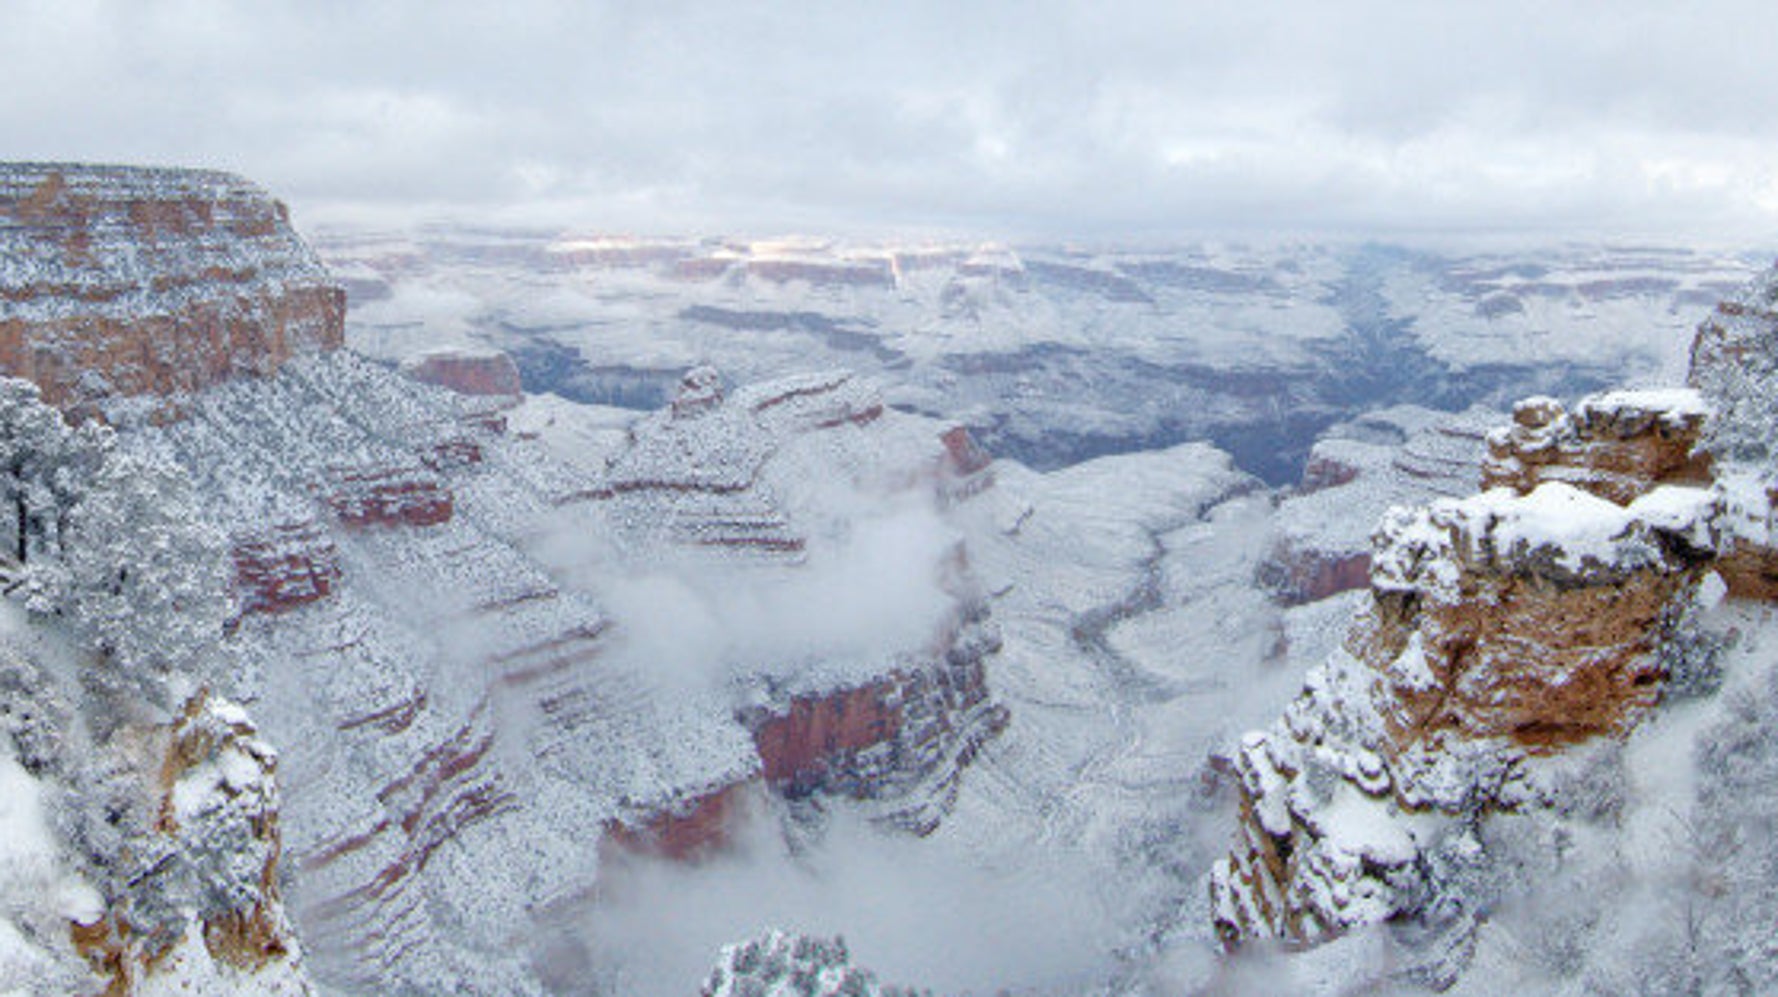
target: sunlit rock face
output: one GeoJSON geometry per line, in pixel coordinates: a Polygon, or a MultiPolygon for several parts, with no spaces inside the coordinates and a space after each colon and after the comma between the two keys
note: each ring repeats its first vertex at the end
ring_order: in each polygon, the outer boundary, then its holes
{"type": "Polygon", "coordinates": [[[243,178],[210,171],[45,164],[2,164],[0,173],[0,373],[28,378],[42,387],[46,401],[68,410],[95,411],[130,399],[170,399],[243,374],[267,375],[292,356],[337,348],[341,343],[346,298],[291,228],[286,207],[243,178]]]}

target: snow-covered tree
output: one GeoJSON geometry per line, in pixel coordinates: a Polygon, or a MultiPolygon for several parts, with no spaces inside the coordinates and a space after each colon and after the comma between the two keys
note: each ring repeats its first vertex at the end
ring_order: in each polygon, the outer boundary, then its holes
{"type": "Polygon", "coordinates": [[[164,680],[175,671],[200,677],[232,608],[226,552],[222,535],[203,523],[179,472],[169,464],[122,454],[110,429],[95,423],[72,426],[41,400],[35,387],[24,381],[0,378],[0,497],[9,515],[0,516],[13,531],[0,570],[0,587],[39,615],[63,617],[115,667],[98,677],[100,686],[129,685],[165,706],[164,680]]]}
{"type": "Polygon", "coordinates": [[[42,402],[37,386],[21,379],[0,378],[0,501],[5,504],[0,519],[0,536],[9,535],[4,554],[22,566],[41,553],[59,551],[68,515],[78,502],[86,479],[111,449],[110,433],[97,424],[71,427],[56,410],[42,402]]]}
{"type": "Polygon", "coordinates": [[[719,963],[701,989],[704,997],[921,997],[928,992],[879,984],[872,972],[852,966],[844,938],[825,939],[773,930],[746,942],[724,946],[719,963]]]}
{"type": "Polygon", "coordinates": [[[222,535],[199,521],[179,473],[169,465],[114,453],[95,470],[86,496],[70,514],[64,559],[69,606],[100,648],[127,671],[182,669],[201,672],[202,659],[218,642],[231,609],[228,567],[222,535]]]}

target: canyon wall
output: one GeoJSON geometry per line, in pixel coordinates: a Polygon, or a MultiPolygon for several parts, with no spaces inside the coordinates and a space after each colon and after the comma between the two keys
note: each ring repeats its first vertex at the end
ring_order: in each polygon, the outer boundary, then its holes
{"type": "Polygon", "coordinates": [[[0,373],[32,379],[52,405],[75,412],[98,412],[130,399],[170,399],[242,375],[268,375],[293,355],[332,349],[342,345],[345,295],[291,228],[286,207],[246,180],[212,171],[49,164],[0,164],[0,373]]]}

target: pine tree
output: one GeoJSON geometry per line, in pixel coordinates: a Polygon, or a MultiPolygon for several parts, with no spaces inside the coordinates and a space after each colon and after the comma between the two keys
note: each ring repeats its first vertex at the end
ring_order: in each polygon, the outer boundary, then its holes
{"type": "Polygon", "coordinates": [[[201,678],[232,608],[224,538],[202,522],[180,472],[165,462],[134,457],[119,451],[113,432],[97,422],[71,427],[28,382],[0,378],[0,520],[13,531],[0,568],[0,587],[38,615],[63,617],[106,657],[112,667],[101,685],[129,685],[165,706],[163,682],[175,670],[201,678]]]}

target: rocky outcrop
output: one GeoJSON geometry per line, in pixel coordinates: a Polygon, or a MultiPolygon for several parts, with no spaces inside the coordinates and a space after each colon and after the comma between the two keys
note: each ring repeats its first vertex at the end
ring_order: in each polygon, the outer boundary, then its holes
{"type": "Polygon", "coordinates": [[[522,402],[523,394],[519,371],[512,358],[500,350],[453,348],[429,351],[405,361],[402,366],[403,372],[418,381],[439,386],[470,397],[484,399],[499,407],[508,407],[522,402]]]}
{"type": "Polygon", "coordinates": [[[1703,444],[1721,464],[1717,475],[1726,506],[1723,555],[1717,566],[1732,596],[1769,602],[1778,601],[1778,474],[1775,470],[1773,441],[1778,421],[1778,348],[1778,269],[1770,270],[1724,302],[1699,327],[1692,345],[1689,382],[1716,411],[1703,444]]]}
{"type": "Polygon", "coordinates": [[[1474,829],[1490,815],[1548,803],[1543,759],[1630,729],[1661,697],[1672,666],[1664,644],[1721,547],[1722,495],[1700,479],[1710,465],[1691,453],[1709,412],[1695,392],[1612,393],[1583,400],[1572,415],[1542,398],[1518,406],[1513,429],[1493,435],[1485,472],[1495,487],[1477,496],[1391,510],[1376,534],[1370,574],[1371,601],[1340,651],[1314,671],[1278,726],[1246,737],[1236,758],[1241,818],[1236,847],[1211,875],[1213,919],[1226,945],[1257,936],[1316,942],[1360,925],[1413,917],[1437,931],[1473,929],[1476,911],[1455,883],[1484,858],[1474,829]]]}
{"type": "Polygon", "coordinates": [[[1003,730],[1010,717],[1006,708],[991,697],[986,683],[985,658],[999,647],[997,634],[980,618],[961,627],[940,661],[931,667],[898,670],[866,685],[795,696],[785,703],[750,709],[742,717],[752,734],[766,785],[792,799],[823,793],[879,803],[884,820],[924,835],[933,831],[954,800],[962,773],[985,744],[1003,730]]]}
{"type": "Polygon", "coordinates": [[[1370,582],[1371,555],[1367,552],[1330,551],[1311,546],[1295,546],[1281,542],[1260,565],[1255,580],[1283,606],[1297,606],[1316,602],[1341,593],[1365,588],[1370,582]]]}
{"type": "Polygon", "coordinates": [[[1649,391],[1618,391],[1587,397],[1570,413],[1552,398],[1532,398],[1515,405],[1512,426],[1489,435],[1489,455],[1483,466],[1482,487],[1506,486],[1526,495],[1544,481],[1563,481],[1622,505],[1661,484],[1707,484],[1711,479],[1711,458],[1699,448],[1709,409],[1698,393],[1677,388],[1649,391]]]}
{"type": "Polygon", "coordinates": [[[281,839],[275,752],[257,737],[257,730],[238,707],[200,691],[170,726],[121,733],[133,745],[127,752],[143,766],[134,773],[146,781],[152,813],[116,860],[120,863],[107,887],[103,915],[89,923],[77,923],[71,928],[74,945],[106,983],[106,994],[124,995],[160,989],[208,993],[311,994],[299,947],[282,901],[280,882],[281,839]]]}
{"type": "Polygon", "coordinates": [[[437,477],[418,468],[387,467],[337,472],[333,477],[326,501],[342,524],[354,528],[402,525],[424,527],[448,522],[452,518],[454,501],[451,491],[437,477]]]}
{"type": "Polygon", "coordinates": [[[750,780],[726,785],[628,818],[609,821],[606,826],[604,844],[629,853],[654,856],[677,862],[695,862],[728,848],[737,829],[755,802],[751,798],[757,785],[750,780]]]}
{"type": "Polygon", "coordinates": [[[1554,481],[1521,498],[1504,489],[1394,514],[1379,531],[1370,609],[1353,629],[1345,649],[1315,671],[1277,728],[1245,738],[1238,759],[1242,821],[1237,848],[1214,872],[1211,886],[1216,928],[1228,945],[1254,936],[1319,941],[1351,927],[1424,912],[1440,888],[1428,875],[1428,853],[1459,845],[1464,823],[1535,799],[1527,773],[1540,758],[1582,741],[1627,730],[1658,700],[1667,671],[1659,650],[1668,622],[1711,558],[1716,501],[1708,490],[1667,485],[1625,508],[1554,481]]]}
{"type": "Polygon", "coordinates": [[[294,355],[337,348],[342,340],[345,296],[290,227],[285,206],[240,177],[206,171],[43,164],[3,164],[0,172],[0,373],[27,378],[42,387],[46,401],[68,410],[95,412],[127,399],[170,399],[239,375],[267,375],[294,355]]]}
{"type": "Polygon", "coordinates": [[[233,546],[237,588],[244,612],[281,613],[327,597],[342,574],[336,545],[313,520],[278,524],[263,533],[238,539],[233,546]]]}

